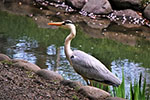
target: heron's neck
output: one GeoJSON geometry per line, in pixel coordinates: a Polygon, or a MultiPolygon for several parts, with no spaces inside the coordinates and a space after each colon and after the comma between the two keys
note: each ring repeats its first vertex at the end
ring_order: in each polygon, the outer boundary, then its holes
{"type": "Polygon", "coordinates": [[[74,25],[70,27],[71,31],[71,32],[67,37],[65,40],[65,52],[66,56],[70,63],[70,58],[72,55],[73,51],[71,49],[71,41],[76,35],[76,30],[74,25]]]}

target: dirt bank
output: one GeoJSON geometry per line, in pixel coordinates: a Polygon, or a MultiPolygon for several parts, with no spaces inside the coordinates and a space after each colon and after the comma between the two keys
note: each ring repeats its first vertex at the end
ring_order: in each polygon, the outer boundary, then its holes
{"type": "Polygon", "coordinates": [[[40,77],[33,72],[32,72],[21,67],[16,67],[11,64],[5,63],[0,63],[0,100],[79,100],[89,100],[89,99],[80,94],[76,92],[76,90],[67,86],[62,85],[60,82],[54,82],[50,80],[46,80],[40,77]]]}

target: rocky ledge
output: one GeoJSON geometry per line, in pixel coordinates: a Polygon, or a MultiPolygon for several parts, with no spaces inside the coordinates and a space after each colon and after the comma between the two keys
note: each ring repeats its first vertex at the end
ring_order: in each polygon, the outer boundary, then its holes
{"type": "Polygon", "coordinates": [[[150,21],[149,23],[150,17],[150,13],[149,8],[150,10],[150,5],[148,1],[140,0],[47,0],[35,0],[35,2],[39,4],[41,6],[48,7],[50,5],[55,5],[57,7],[61,6],[66,7],[66,10],[70,8],[73,8],[74,10],[67,10],[71,12],[75,10],[77,11],[79,11],[79,13],[86,16],[90,16],[92,18],[96,19],[97,15],[105,15],[105,18],[107,15],[110,17],[106,17],[112,19],[114,20],[112,21],[116,21],[116,19],[122,20],[127,20],[129,21],[135,18],[137,19],[133,22],[137,22],[133,24],[136,24],[145,25],[150,27],[150,21]],[[56,5],[50,2],[55,2],[57,4],[62,4],[60,5],[56,5]],[[122,18],[120,19],[119,18],[122,16],[122,18]],[[117,14],[115,13],[116,11],[117,13],[117,14]],[[110,14],[111,16],[111,17],[109,16],[110,14]],[[129,14],[130,12],[130,16],[129,14]],[[138,19],[137,17],[138,15],[138,19]],[[115,20],[114,19],[115,17],[115,20]]]}
{"type": "Polygon", "coordinates": [[[40,8],[40,10],[48,10],[52,11],[51,7],[50,6],[60,7],[60,9],[65,8],[66,12],[76,12],[76,11],[83,15],[88,16],[94,19],[98,19],[102,17],[104,17],[110,19],[110,20],[115,22],[119,20],[120,21],[126,21],[129,23],[143,25],[149,26],[150,28],[150,8],[150,4],[148,1],[140,0],[14,0],[16,1],[10,0],[3,0],[3,3],[6,4],[14,3],[18,2],[19,4],[20,5],[25,4],[35,6],[40,8]]]}
{"type": "MultiPolygon", "coordinates": [[[[70,6],[76,9],[84,10],[85,11],[89,13],[100,14],[108,14],[112,12],[114,11],[112,10],[116,10],[119,11],[129,9],[135,11],[137,14],[138,12],[142,14],[147,18],[150,19],[150,13],[149,8],[150,10],[150,6],[149,2],[145,2],[141,0],[64,0],[65,3],[70,6]]],[[[61,1],[59,0],[55,0],[55,2],[61,1]]],[[[48,0],[50,1],[52,0],[48,0]]],[[[62,1],[63,3],[63,0],[62,1]]]]}
{"type": "Polygon", "coordinates": [[[18,60],[9,58],[8,56],[4,54],[0,54],[0,83],[1,81],[0,88],[0,99],[3,100],[7,100],[9,99],[14,100],[18,99],[27,100],[53,100],[79,100],[77,99],[84,100],[127,100],[121,98],[115,97],[111,97],[111,95],[107,92],[103,90],[93,87],[89,86],[85,86],[83,85],[79,82],[69,80],[65,80],[62,76],[55,72],[50,70],[42,69],[38,66],[36,65],[23,60],[18,60]]]}

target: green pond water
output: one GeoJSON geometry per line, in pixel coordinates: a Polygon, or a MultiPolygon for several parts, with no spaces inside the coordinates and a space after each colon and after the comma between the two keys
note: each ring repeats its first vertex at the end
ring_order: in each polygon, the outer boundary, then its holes
{"type": "MultiPolygon", "coordinates": [[[[64,52],[64,43],[65,37],[69,34],[69,30],[60,28],[55,29],[47,28],[38,28],[37,24],[30,18],[24,16],[20,16],[9,14],[5,12],[0,12],[0,53],[3,53],[13,58],[23,59],[36,64],[42,68],[53,70],[59,73],[66,79],[68,79],[80,81],[84,84],[85,84],[84,80],[77,74],[74,71],[67,60],[66,59],[64,52]]],[[[132,80],[133,83],[134,79],[138,79],[139,76],[141,72],[143,73],[143,77],[146,77],[147,81],[147,92],[149,91],[150,81],[150,41],[147,40],[143,38],[144,39],[138,39],[138,40],[134,46],[132,46],[115,41],[111,39],[103,38],[94,38],[87,34],[85,32],[79,25],[83,23],[78,23],[76,24],[77,28],[77,35],[75,39],[73,40],[71,45],[73,50],[74,49],[78,49],[90,54],[98,59],[103,63],[114,73],[121,79],[122,77],[122,67],[124,67],[125,79],[126,87],[129,91],[129,85],[132,80]]],[[[108,28],[108,32],[112,30],[113,32],[115,31],[115,27],[111,29],[108,28]]],[[[129,31],[135,34],[136,32],[132,30],[129,31]]],[[[128,33],[128,30],[122,32],[127,33],[128,33]]],[[[116,31],[116,33],[118,32],[120,31],[116,31]]]]}

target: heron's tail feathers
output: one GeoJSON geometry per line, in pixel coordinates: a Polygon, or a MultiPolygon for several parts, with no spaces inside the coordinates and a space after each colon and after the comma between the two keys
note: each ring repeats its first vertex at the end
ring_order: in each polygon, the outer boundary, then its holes
{"type": "Polygon", "coordinates": [[[100,82],[107,85],[113,85],[111,86],[117,87],[121,84],[120,80],[117,82],[113,82],[106,80],[100,82]]]}

